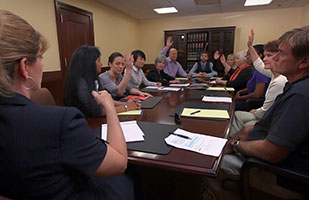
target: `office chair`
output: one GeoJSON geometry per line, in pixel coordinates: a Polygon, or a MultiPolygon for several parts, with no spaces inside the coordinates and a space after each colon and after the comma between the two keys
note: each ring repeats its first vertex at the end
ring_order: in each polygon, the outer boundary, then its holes
{"type": "Polygon", "coordinates": [[[309,176],[298,172],[292,171],[289,169],[273,164],[254,158],[249,158],[243,165],[241,169],[241,179],[242,195],[244,200],[262,199],[266,200],[268,199],[275,200],[279,200],[288,199],[284,196],[279,196],[272,194],[266,192],[254,187],[250,184],[250,173],[253,168],[261,169],[266,171],[274,173],[277,177],[277,182],[281,178],[288,179],[287,180],[295,182],[307,188],[306,194],[302,194],[295,191],[288,190],[297,194],[292,198],[299,199],[308,199],[309,197],[308,188],[309,190],[309,176]]]}
{"type": "Polygon", "coordinates": [[[48,89],[46,88],[40,88],[40,89],[35,92],[35,93],[31,95],[31,100],[35,103],[39,105],[56,105],[56,103],[52,95],[48,89]]]}

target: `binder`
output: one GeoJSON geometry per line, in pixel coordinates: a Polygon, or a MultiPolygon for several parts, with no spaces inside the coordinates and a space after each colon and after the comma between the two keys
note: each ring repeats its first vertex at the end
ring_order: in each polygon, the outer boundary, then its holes
{"type": "Polygon", "coordinates": [[[154,107],[161,101],[163,97],[152,97],[147,99],[143,101],[142,102],[142,109],[150,109],[154,107]]]}

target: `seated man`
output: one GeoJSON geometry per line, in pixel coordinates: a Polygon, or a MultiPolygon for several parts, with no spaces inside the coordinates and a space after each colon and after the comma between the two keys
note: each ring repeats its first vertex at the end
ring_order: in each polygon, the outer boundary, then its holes
{"type": "Polygon", "coordinates": [[[201,61],[195,63],[189,73],[191,77],[197,76],[200,77],[206,76],[210,77],[217,76],[218,74],[213,68],[213,63],[208,61],[209,59],[209,53],[205,51],[203,51],[200,53],[200,57],[201,61]]]}
{"type": "MultiPolygon", "coordinates": [[[[308,91],[309,83],[309,26],[294,29],[285,33],[281,36],[278,51],[273,57],[274,63],[274,71],[287,77],[288,83],[285,87],[283,93],[277,97],[274,103],[264,115],[260,121],[256,123],[254,127],[247,136],[239,134],[229,142],[229,147],[228,152],[235,152],[238,154],[229,154],[224,156],[221,167],[224,172],[229,177],[239,178],[241,165],[244,161],[243,155],[255,157],[272,163],[276,163],[289,168],[294,171],[309,175],[309,127],[307,123],[309,116],[309,89],[308,91]]],[[[286,183],[280,185],[268,184],[266,188],[258,188],[276,192],[272,187],[288,198],[296,193],[288,189],[300,192],[307,192],[308,185],[299,185],[287,186],[286,183]]],[[[274,176],[267,176],[266,182],[266,176],[258,176],[264,185],[271,182],[277,183],[275,180],[269,180],[269,177],[277,178],[274,176]]]]}
{"type": "Polygon", "coordinates": [[[136,50],[132,52],[132,54],[134,59],[133,66],[131,74],[131,78],[130,78],[129,82],[133,87],[138,89],[143,82],[144,87],[145,86],[156,86],[160,87],[162,84],[159,82],[152,82],[150,81],[146,78],[142,69],[144,65],[146,58],[146,57],[143,51],[139,50],[136,50]]]}
{"type": "MultiPolygon", "coordinates": [[[[189,77],[189,75],[185,72],[183,68],[179,62],[177,62],[177,51],[175,48],[171,48],[169,52],[169,56],[166,61],[164,71],[167,74],[172,77],[180,76],[181,77],[189,77]]],[[[170,47],[172,46],[173,42],[171,35],[170,37],[168,37],[166,45],[160,52],[160,54],[166,55],[170,47]]]]}

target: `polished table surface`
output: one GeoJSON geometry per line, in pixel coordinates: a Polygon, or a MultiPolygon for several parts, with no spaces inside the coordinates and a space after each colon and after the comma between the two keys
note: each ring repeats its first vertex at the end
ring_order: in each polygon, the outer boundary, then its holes
{"type": "MultiPolygon", "coordinates": [[[[222,157],[222,153],[218,158],[204,155],[190,151],[174,148],[166,155],[155,154],[137,151],[128,150],[128,158],[130,163],[140,165],[164,168],[171,170],[174,170],[191,173],[200,174],[211,176],[216,176],[219,170],[219,165],[222,157]]],[[[201,100],[191,99],[187,98],[191,94],[192,90],[184,88],[177,92],[157,93],[151,93],[155,96],[161,96],[164,98],[152,109],[144,109],[143,115],[135,116],[119,116],[120,121],[127,121],[132,120],[154,122],[175,125],[174,118],[169,116],[175,109],[183,103],[188,101],[191,102],[201,102],[201,100]]],[[[234,104],[230,104],[229,115],[230,113],[230,120],[216,120],[192,118],[188,118],[182,117],[181,123],[176,125],[183,126],[184,130],[202,134],[226,138],[228,135],[230,126],[234,111],[234,104]]],[[[98,127],[103,123],[106,123],[106,119],[101,117],[99,118],[87,118],[89,126],[92,130],[98,127]]]]}

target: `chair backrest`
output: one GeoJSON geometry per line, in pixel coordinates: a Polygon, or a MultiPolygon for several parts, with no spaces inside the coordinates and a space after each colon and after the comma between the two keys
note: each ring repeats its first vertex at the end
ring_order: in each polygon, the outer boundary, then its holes
{"type": "Polygon", "coordinates": [[[48,89],[46,88],[40,88],[40,89],[31,95],[31,100],[35,103],[39,105],[56,105],[56,103],[52,95],[48,89]]]}

